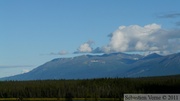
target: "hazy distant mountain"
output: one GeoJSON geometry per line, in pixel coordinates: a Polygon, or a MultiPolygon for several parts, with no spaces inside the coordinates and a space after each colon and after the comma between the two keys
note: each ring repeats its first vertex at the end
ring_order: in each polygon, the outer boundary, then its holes
{"type": "Polygon", "coordinates": [[[174,54],[166,56],[162,56],[154,53],[144,57],[145,56],[131,54],[117,53],[110,53],[112,54],[96,55],[85,55],[79,56],[72,58],[61,58],[55,59],[44,64],[27,73],[22,74],[14,76],[3,78],[0,80],[27,80],[48,79],[81,79],[92,78],[113,77],[132,77],[157,76],[172,75],[176,74],[180,74],[180,53],[178,54],[174,54]]]}

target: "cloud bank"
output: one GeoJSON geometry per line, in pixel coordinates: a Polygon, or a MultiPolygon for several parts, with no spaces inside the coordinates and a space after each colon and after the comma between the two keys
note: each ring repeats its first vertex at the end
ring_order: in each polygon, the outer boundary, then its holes
{"type": "MultiPolygon", "coordinates": [[[[110,39],[108,43],[106,45],[95,48],[92,47],[92,44],[94,44],[94,41],[88,41],[80,45],[74,53],[105,53],[124,52],[135,52],[154,53],[158,53],[164,55],[180,52],[180,30],[178,29],[173,29],[169,30],[165,29],[162,28],[161,25],[154,23],[143,26],[136,25],[124,26],[118,26],[120,27],[109,35],[108,36],[110,39]]],[[[171,15],[174,16],[176,15],[171,15]]]]}
{"type": "Polygon", "coordinates": [[[157,52],[163,54],[173,53],[178,51],[180,48],[179,43],[180,45],[180,30],[166,30],[161,28],[161,26],[155,23],[154,23],[152,24],[151,24],[143,26],[135,25],[125,26],[121,26],[115,31],[111,34],[109,35],[110,39],[110,41],[107,45],[102,47],[102,51],[106,52],[104,53],[119,52],[138,52],[140,51],[145,52],[150,51],[157,52]]]}

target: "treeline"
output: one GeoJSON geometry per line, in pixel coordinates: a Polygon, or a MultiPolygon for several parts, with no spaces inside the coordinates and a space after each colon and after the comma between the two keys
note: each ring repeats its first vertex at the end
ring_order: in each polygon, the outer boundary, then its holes
{"type": "Polygon", "coordinates": [[[0,98],[122,98],[124,93],[180,93],[180,77],[176,77],[174,76],[172,77],[162,77],[142,78],[106,78],[96,79],[76,80],[47,80],[27,81],[0,81],[0,98]]]}

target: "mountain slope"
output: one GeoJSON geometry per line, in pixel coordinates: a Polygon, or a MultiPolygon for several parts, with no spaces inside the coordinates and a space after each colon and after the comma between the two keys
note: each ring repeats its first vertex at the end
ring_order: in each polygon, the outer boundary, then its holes
{"type": "Polygon", "coordinates": [[[27,73],[9,77],[3,78],[0,80],[28,80],[49,79],[82,79],[93,78],[114,77],[136,77],[155,76],[162,76],[169,75],[180,74],[180,53],[178,54],[174,54],[166,56],[161,56],[157,54],[151,54],[145,57],[144,57],[140,55],[129,54],[119,53],[110,53],[112,54],[96,55],[84,55],[72,58],[60,58],[52,60],[42,65],[27,73]]]}
{"type": "Polygon", "coordinates": [[[153,59],[157,58],[162,57],[162,56],[156,53],[151,53],[153,54],[150,54],[146,56],[143,58],[142,57],[143,60],[148,59],[153,59]]]}
{"type": "Polygon", "coordinates": [[[174,54],[166,56],[162,57],[164,56],[159,56],[155,58],[152,59],[147,56],[149,59],[146,58],[146,57],[139,61],[134,64],[132,69],[128,70],[125,74],[124,72],[124,76],[129,77],[139,77],[152,76],[156,76],[171,75],[180,74],[180,53],[176,54],[174,54]]]}
{"type": "Polygon", "coordinates": [[[111,53],[113,54],[95,55],[84,55],[72,58],[61,58],[55,59],[44,64],[27,73],[10,77],[5,78],[3,79],[10,80],[25,80],[44,79],[79,79],[94,78],[111,77],[118,76],[116,75],[115,75],[114,71],[118,71],[118,73],[122,73],[128,70],[129,66],[129,64],[131,64],[137,61],[137,59],[142,58],[142,56],[138,55],[132,55],[121,53],[111,53]]]}

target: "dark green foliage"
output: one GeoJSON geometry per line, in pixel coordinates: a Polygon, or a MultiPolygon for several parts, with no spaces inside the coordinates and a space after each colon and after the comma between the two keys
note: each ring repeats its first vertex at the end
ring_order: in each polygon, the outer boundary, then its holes
{"type": "Polygon", "coordinates": [[[0,84],[0,98],[65,98],[68,100],[66,101],[71,101],[73,97],[74,98],[122,98],[124,93],[180,93],[180,77],[178,76],[171,76],[167,77],[161,77],[141,78],[106,78],[96,79],[76,80],[46,80],[40,81],[42,80],[32,81],[1,81],[0,84]]]}

